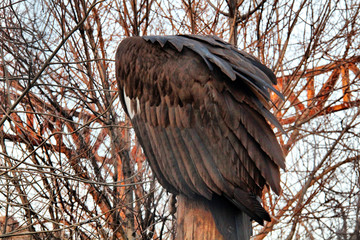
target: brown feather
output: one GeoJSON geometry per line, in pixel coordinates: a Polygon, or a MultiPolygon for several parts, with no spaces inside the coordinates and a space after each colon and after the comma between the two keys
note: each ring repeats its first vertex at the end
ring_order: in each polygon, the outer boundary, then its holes
{"type": "Polygon", "coordinates": [[[201,156],[197,149],[197,148],[194,147],[194,143],[191,137],[190,132],[193,131],[188,129],[185,129],[181,130],[181,135],[193,161],[198,172],[202,179],[205,183],[209,189],[210,189],[214,192],[220,196],[222,192],[214,181],[211,176],[211,173],[208,172],[205,166],[205,164],[202,160],[201,156]]]}
{"type": "Polygon", "coordinates": [[[156,107],[155,106],[151,106],[150,108],[149,106],[149,112],[151,125],[153,126],[157,126],[158,124],[156,111],[156,107]]]}
{"type": "Polygon", "coordinates": [[[116,56],[116,76],[119,88],[120,100],[126,113],[129,114],[130,109],[126,109],[124,92],[130,99],[135,116],[131,119],[136,133],[153,170],[162,185],[171,192],[183,194],[190,196],[200,195],[210,200],[214,194],[222,195],[260,224],[271,219],[255,197],[260,196],[266,183],[277,193],[281,192],[279,167],[284,167],[284,157],[275,136],[266,120],[281,128],[277,120],[268,110],[269,90],[279,94],[272,85],[276,80],[275,75],[252,56],[237,49],[216,37],[190,35],[184,36],[161,36],[136,37],[125,39],[119,46],[116,56]]]}
{"type": "Polygon", "coordinates": [[[168,150],[164,149],[164,146],[160,141],[159,135],[155,128],[151,126],[148,124],[145,125],[147,131],[149,135],[149,139],[150,141],[146,144],[150,144],[152,149],[153,149],[154,155],[157,162],[159,164],[160,170],[163,174],[163,176],[166,176],[168,183],[169,181],[178,193],[180,189],[181,190],[182,190],[179,182],[177,177],[176,176],[176,170],[171,166],[172,162],[168,161],[167,151],[168,150]]]}
{"type": "Polygon", "coordinates": [[[206,198],[210,200],[212,196],[212,192],[210,190],[206,185],[204,181],[201,177],[194,162],[184,141],[178,128],[170,128],[169,130],[171,131],[174,137],[175,143],[176,141],[176,146],[181,156],[181,159],[180,159],[183,163],[194,186],[201,195],[206,198]]]}
{"type": "Polygon", "coordinates": [[[150,142],[150,139],[148,135],[149,134],[146,128],[144,123],[139,117],[135,117],[132,121],[136,127],[134,128],[137,136],[138,136],[138,140],[143,148],[147,159],[150,163],[155,174],[161,185],[163,186],[169,191],[175,194],[179,193],[178,192],[173,186],[168,179],[168,175],[167,177],[161,170],[161,167],[157,161],[153,149],[150,144],[144,144],[150,142]]]}
{"type": "Polygon", "coordinates": [[[179,157],[178,151],[174,148],[172,135],[167,133],[172,133],[168,130],[158,127],[154,127],[155,131],[157,135],[163,146],[163,150],[166,154],[165,157],[169,165],[167,167],[171,169],[173,174],[172,176],[178,184],[180,191],[190,197],[194,196],[196,191],[193,187],[192,183],[188,176],[184,166],[182,162],[178,161],[179,157]]]}
{"type": "Polygon", "coordinates": [[[213,154],[210,149],[212,148],[211,143],[207,138],[207,134],[201,133],[200,133],[198,125],[197,127],[190,129],[187,130],[191,137],[191,141],[194,145],[193,146],[197,149],[199,156],[200,156],[206,170],[218,188],[222,191],[228,194],[232,194],[232,190],[231,185],[228,184],[223,177],[218,167],[219,165],[215,163],[213,157],[216,157],[216,154],[213,154]]]}
{"type": "Polygon", "coordinates": [[[156,106],[156,112],[159,126],[166,127],[168,126],[169,122],[169,118],[168,109],[165,103],[161,103],[157,108],[156,106]]]}

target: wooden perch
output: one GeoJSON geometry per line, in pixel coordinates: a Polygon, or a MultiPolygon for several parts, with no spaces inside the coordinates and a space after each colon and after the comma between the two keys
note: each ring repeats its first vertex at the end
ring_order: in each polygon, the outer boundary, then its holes
{"type": "Polygon", "coordinates": [[[251,219],[247,215],[236,208],[226,201],[225,201],[218,197],[210,201],[200,197],[193,199],[188,198],[183,195],[178,196],[177,221],[177,239],[180,240],[192,239],[201,240],[249,240],[252,233],[251,219]]]}

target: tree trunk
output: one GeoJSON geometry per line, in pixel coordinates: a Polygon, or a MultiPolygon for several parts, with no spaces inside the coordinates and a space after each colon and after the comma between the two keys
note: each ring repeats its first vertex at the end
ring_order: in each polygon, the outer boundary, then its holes
{"type": "Polygon", "coordinates": [[[177,222],[177,238],[175,239],[182,240],[190,239],[199,240],[249,240],[252,233],[252,227],[250,219],[247,215],[239,210],[222,197],[214,197],[214,199],[210,201],[200,197],[193,199],[188,198],[182,195],[178,195],[177,222]]]}
{"type": "Polygon", "coordinates": [[[228,0],[229,14],[228,20],[229,22],[230,34],[229,43],[235,46],[237,46],[238,35],[237,30],[238,26],[237,19],[238,12],[237,14],[238,9],[238,5],[237,7],[238,1],[236,0],[230,0],[229,2],[228,0]]]}

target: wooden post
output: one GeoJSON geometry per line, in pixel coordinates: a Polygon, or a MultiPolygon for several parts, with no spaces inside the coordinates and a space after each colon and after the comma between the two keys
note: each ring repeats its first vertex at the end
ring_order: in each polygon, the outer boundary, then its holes
{"type": "Polygon", "coordinates": [[[177,220],[177,240],[249,240],[252,233],[252,225],[249,217],[224,199],[219,197],[214,197],[214,199],[210,201],[200,197],[194,199],[190,199],[182,195],[178,195],[177,220]]]}

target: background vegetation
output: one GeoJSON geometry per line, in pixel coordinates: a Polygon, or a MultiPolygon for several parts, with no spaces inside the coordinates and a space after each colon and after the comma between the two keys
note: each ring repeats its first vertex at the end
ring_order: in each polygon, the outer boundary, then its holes
{"type": "Polygon", "coordinates": [[[0,4],[0,223],[0,238],[17,239],[173,239],[175,235],[175,200],[156,182],[120,105],[114,73],[114,55],[117,46],[126,36],[176,34],[215,34],[256,56],[276,73],[279,82],[278,87],[287,100],[283,102],[273,96],[273,111],[283,125],[287,135],[277,133],[287,158],[287,169],[282,174],[282,194],[278,196],[266,190],[262,201],[274,220],[262,226],[254,225],[254,239],[360,239],[360,146],[360,68],[360,5],[358,0],[196,0],[87,0],[3,0],[0,4]]]}

